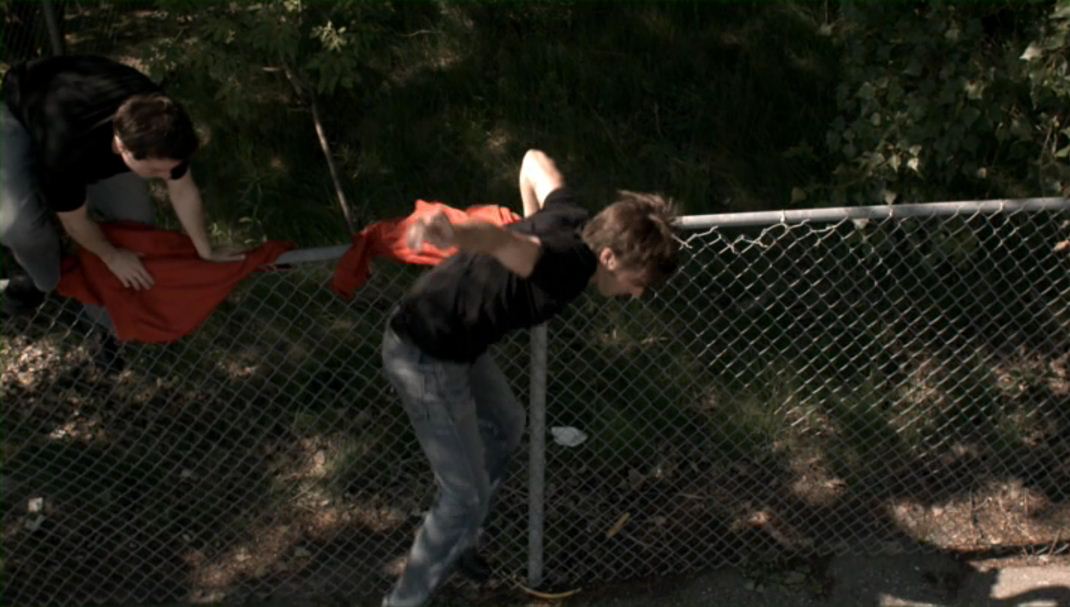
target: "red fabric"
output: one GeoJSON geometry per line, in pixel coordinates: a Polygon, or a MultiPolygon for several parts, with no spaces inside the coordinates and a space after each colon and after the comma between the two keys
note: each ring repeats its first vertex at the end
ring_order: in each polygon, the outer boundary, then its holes
{"type": "Polygon", "coordinates": [[[426,243],[419,251],[412,251],[405,243],[405,233],[412,223],[437,211],[445,212],[451,223],[461,223],[473,220],[479,220],[501,225],[516,223],[521,217],[505,207],[494,205],[478,205],[462,210],[451,207],[443,203],[417,200],[414,212],[406,217],[387,220],[373,224],[353,236],[353,244],[338,263],[331,285],[333,291],[344,298],[351,299],[355,293],[369,278],[371,260],[382,255],[408,264],[435,265],[457,252],[456,247],[443,250],[426,243]]]}
{"type": "Polygon", "coordinates": [[[119,340],[152,343],[173,342],[190,333],[200,326],[238,283],[260,266],[272,263],[279,255],[294,247],[291,243],[272,241],[246,253],[243,262],[216,263],[201,260],[188,236],[128,222],[101,225],[104,234],[115,246],[144,254],[142,262],[155,281],[151,289],[141,291],[125,288],[97,256],[83,249],[75,256],[65,260],[58,292],[88,304],[102,305],[110,312],[119,340]]]}

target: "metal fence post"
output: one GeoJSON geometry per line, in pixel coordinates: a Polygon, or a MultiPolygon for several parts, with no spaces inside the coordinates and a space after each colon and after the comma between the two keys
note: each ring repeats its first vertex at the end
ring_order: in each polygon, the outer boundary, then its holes
{"type": "Polygon", "coordinates": [[[48,33],[53,55],[59,56],[64,54],[64,45],[57,21],[53,4],[50,0],[42,0],[42,9],[48,33]]]}
{"type": "Polygon", "coordinates": [[[545,325],[541,325],[531,330],[531,347],[529,407],[530,412],[529,491],[529,537],[528,584],[535,587],[541,583],[543,574],[543,544],[545,469],[545,421],[547,354],[547,334],[545,325]]]}

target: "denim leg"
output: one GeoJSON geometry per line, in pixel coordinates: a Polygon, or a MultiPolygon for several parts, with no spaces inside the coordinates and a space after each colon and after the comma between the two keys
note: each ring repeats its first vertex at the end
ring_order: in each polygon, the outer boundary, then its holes
{"type": "Polygon", "coordinates": [[[51,213],[42,199],[37,183],[31,135],[14,117],[5,104],[0,104],[0,243],[10,248],[17,262],[32,280],[38,290],[47,292],[55,289],[60,277],[60,245],[58,232],[51,219],[51,213]]]}
{"type": "Polygon", "coordinates": [[[472,364],[470,372],[471,382],[480,432],[484,447],[484,461],[493,493],[503,480],[512,454],[519,445],[526,425],[526,411],[516,399],[505,376],[489,354],[483,354],[472,364]]]}
{"type": "Polygon", "coordinates": [[[415,346],[400,339],[387,327],[383,344],[383,359],[386,375],[399,394],[422,449],[428,459],[435,477],[438,493],[434,504],[424,520],[411,549],[404,569],[393,590],[383,603],[392,607],[412,607],[423,605],[446,577],[457,558],[470,544],[486,513],[490,490],[483,446],[471,384],[470,365],[433,359],[415,346]]]}

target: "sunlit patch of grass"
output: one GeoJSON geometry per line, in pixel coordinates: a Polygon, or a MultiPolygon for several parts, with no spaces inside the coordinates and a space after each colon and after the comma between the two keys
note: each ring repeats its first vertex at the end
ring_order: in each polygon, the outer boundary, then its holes
{"type": "Polygon", "coordinates": [[[708,397],[706,407],[710,413],[709,422],[709,433],[714,436],[714,447],[722,458],[730,460],[741,459],[751,460],[760,459],[768,455],[770,447],[783,428],[782,419],[780,411],[781,403],[775,394],[746,393],[742,394],[717,394],[716,390],[708,397]]]}

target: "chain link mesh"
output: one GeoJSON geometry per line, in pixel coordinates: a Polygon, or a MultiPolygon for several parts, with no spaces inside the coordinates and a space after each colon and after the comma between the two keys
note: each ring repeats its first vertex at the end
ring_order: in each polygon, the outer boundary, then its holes
{"type": "MultiPolygon", "coordinates": [[[[2,393],[4,425],[4,605],[52,605],[106,602],[141,604],[170,600],[234,600],[271,596],[361,596],[386,587],[391,576],[390,561],[403,555],[433,490],[425,461],[381,372],[379,342],[385,313],[411,281],[412,271],[384,272],[349,305],[326,290],[331,268],[318,264],[252,278],[193,336],[167,346],[126,344],[119,348],[117,365],[102,344],[102,336],[72,302],[51,298],[32,320],[8,320],[4,326],[2,393]]],[[[514,542],[498,542],[504,563],[523,568],[524,521],[520,519],[514,542]]],[[[502,356],[503,370],[516,380],[518,393],[527,380],[521,356],[502,356]]],[[[523,495],[503,492],[505,511],[523,510],[523,495]]]]}
{"type": "Polygon", "coordinates": [[[564,320],[550,325],[549,425],[578,426],[590,434],[590,443],[575,449],[551,448],[548,458],[546,568],[572,578],[608,579],[659,575],[796,553],[892,553],[923,548],[975,552],[998,546],[1066,546],[1070,524],[1070,410],[1067,405],[1068,320],[1066,258],[1057,251],[1066,236],[1065,214],[1023,213],[961,214],[951,217],[768,226],[757,233],[715,229],[688,237],[689,259],[677,278],[647,303],[583,302],[564,320]]]}
{"type": "MultiPolygon", "coordinates": [[[[688,235],[684,267],[649,300],[621,302],[586,296],[549,325],[548,427],[575,426],[589,437],[573,448],[547,440],[545,578],[547,585],[591,583],[685,572],[724,563],[816,553],[880,554],[919,549],[962,551],[1042,546],[1065,551],[1070,533],[1069,283],[1062,243],[1069,229],[1064,212],[994,214],[707,231],[688,235]]],[[[74,302],[51,298],[34,318],[4,321],[0,389],[3,406],[3,603],[14,605],[133,604],[284,597],[374,597],[388,587],[434,490],[429,470],[381,368],[378,343],[387,312],[416,275],[414,270],[383,265],[351,304],[329,293],[330,264],[310,264],[252,277],[195,334],[169,346],[123,344],[114,365],[100,335],[74,302]]],[[[523,576],[527,553],[527,470],[522,449],[486,527],[486,550],[500,581],[523,576]]],[[[495,357],[523,401],[529,387],[526,333],[495,347],[495,357]]]]}

